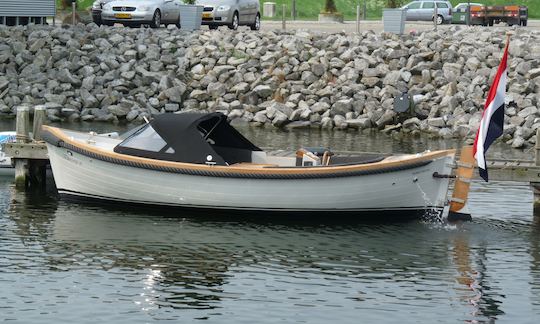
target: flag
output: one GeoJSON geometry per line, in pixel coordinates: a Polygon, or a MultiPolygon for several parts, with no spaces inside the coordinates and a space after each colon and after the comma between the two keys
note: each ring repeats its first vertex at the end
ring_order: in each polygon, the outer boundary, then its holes
{"type": "Polygon", "coordinates": [[[492,143],[503,134],[505,97],[506,93],[507,75],[507,65],[509,42],[509,37],[507,42],[501,62],[494,80],[489,92],[485,105],[481,121],[476,136],[473,148],[473,153],[478,165],[480,175],[487,183],[488,179],[487,165],[485,159],[485,154],[492,143]]]}

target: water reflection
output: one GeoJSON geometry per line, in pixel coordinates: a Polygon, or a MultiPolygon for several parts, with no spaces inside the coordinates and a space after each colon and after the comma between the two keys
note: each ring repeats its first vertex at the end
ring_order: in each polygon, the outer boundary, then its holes
{"type": "MultiPolygon", "coordinates": [[[[243,221],[204,221],[180,215],[146,215],[135,212],[124,212],[39,199],[15,192],[14,200],[9,215],[14,222],[16,235],[40,242],[43,254],[30,267],[38,271],[57,272],[88,272],[95,276],[105,276],[125,282],[121,292],[106,297],[131,300],[145,312],[159,317],[164,308],[199,310],[221,309],[238,299],[249,305],[253,303],[277,303],[282,305],[297,294],[300,287],[307,294],[298,296],[297,305],[316,305],[321,303],[327,308],[345,301],[346,308],[374,309],[392,310],[402,304],[414,307],[423,304],[435,305],[438,296],[446,294],[443,282],[455,270],[449,260],[446,238],[453,238],[453,231],[432,232],[428,224],[415,222],[400,224],[278,224],[243,221]],[[44,207],[41,212],[33,209],[39,202],[44,207]],[[278,294],[269,291],[284,292],[283,298],[278,294]]],[[[458,237],[454,241],[454,261],[464,279],[457,279],[463,284],[472,285],[466,278],[474,273],[470,268],[467,242],[458,237]]],[[[16,272],[23,269],[11,268],[16,272]]]]}
{"type": "MultiPolygon", "coordinates": [[[[0,290],[0,318],[32,323],[51,322],[61,317],[67,322],[102,321],[151,322],[159,320],[188,321],[199,319],[236,323],[241,319],[247,322],[357,322],[359,317],[368,322],[386,322],[399,312],[402,323],[430,322],[434,320],[484,322],[509,319],[524,322],[540,314],[540,220],[532,217],[531,191],[522,184],[474,183],[470,201],[474,222],[455,225],[418,221],[399,223],[377,223],[333,222],[326,219],[311,219],[307,221],[259,220],[256,214],[249,218],[200,217],[189,212],[165,212],[101,207],[69,203],[58,199],[53,188],[45,193],[15,191],[9,178],[0,182],[0,290]]],[[[356,132],[317,132],[306,130],[292,132],[260,131],[248,128],[244,133],[258,145],[293,149],[307,142],[340,150],[358,150],[384,152],[406,152],[453,146],[445,141],[399,140],[380,134],[360,134],[356,132]]]]}

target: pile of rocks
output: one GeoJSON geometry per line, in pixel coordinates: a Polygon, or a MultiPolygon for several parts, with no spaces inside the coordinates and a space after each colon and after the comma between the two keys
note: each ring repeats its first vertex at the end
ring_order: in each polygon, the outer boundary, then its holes
{"type": "MultiPolygon", "coordinates": [[[[223,112],[236,122],[292,128],[309,127],[343,129],[363,129],[374,128],[389,132],[413,134],[424,132],[443,137],[473,137],[480,119],[487,92],[501,58],[506,37],[504,29],[453,27],[448,29],[403,36],[365,32],[360,35],[324,34],[304,31],[272,32],[231,31],[226,30],[185,33],[175,28],[159,30],[98,27],[92,24],[66,28],[35,26],[0,28],[0,103],[0,115],[12,115],[19,104],[45,105],[50,121],[138,121],[155,114],[190,110],[223,112]],[[394,99],[404,93],[412,95],[416,102],[412,116],[398,116],[393,109],[394,99]]],[[[540,33],[529,29],[516,29],[512,38],[510,53],[505,139],[516,148],[535,143],[535,131],[540,125],[539,113],[540,75],[540,33]]]]}

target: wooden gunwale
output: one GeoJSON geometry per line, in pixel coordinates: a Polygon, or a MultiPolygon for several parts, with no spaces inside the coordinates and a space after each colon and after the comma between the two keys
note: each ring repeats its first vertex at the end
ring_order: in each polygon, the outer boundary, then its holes
{"type": "Polygon", "coordinates": [[[278,175],[307,174],[317,174],[362,171],[369,171],[384,168],[390,168],[430,161],[442,157],[455,155],[455,149],[427,152],[420,155],[409,155],[402,157],[394,157],[370,164],[335,166],[324,166],[307,168],[287,167],[274,168],[270,167],[261,168],[245,167],[238,165],[224,166],[195,164],[182,162],[165,161],[133,156],[126,155],[113,152],[79,141],[72,139],[59,128],[48,126],[43,126],[43,133],[48,132],[55,137],[64,142],[73,146],[92,153],[115,159],[168,168],[180,168],[201,171],[223,172],[224,173],[278,175]]]}

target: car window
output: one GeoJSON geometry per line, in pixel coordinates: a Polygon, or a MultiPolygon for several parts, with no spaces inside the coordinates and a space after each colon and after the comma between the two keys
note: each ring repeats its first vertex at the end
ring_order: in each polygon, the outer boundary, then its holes
{"type": "Polygon", "coordinates": [[[409,4],[407,7],[407,9],[419,9],[421,5],[421,2],[416,2],[409,4]]]}
{"type": "Polygon", "coordinates": [[[441,2],[437,2],[437,7],[440,8],[448,8],[448,5],[445,3],[441,2]]]}
{"type": "Polygon", "coordinates": [[[434,2],[423,2],[423,4],[422,8],[425,9],[434,9],[435,5],[434,2]]]}

